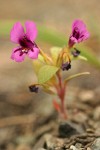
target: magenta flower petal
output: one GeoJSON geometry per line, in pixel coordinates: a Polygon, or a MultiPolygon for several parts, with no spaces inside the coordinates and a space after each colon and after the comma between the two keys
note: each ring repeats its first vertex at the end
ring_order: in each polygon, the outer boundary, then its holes
{"type": "Polygon", "coordinates": [[[15,23],[11,31],[10,35],[11,41],[18,44],[20,39],[23,37],[24,37],[25,33],[24,34],[24,29],[21,24],[22,23],[19,22],[15,23]]]}
{"type": "Polygon", "coordinates": [[[77,43],[78,43],[77,39],[76,38],[72,36],[71,38],[70,36],[71,43],[74,43],[72,44],[77,43]]]}
{"type": "Polygon", "coordinates": [[[81,30],[87,29],[86,28],[86,26],[82,20],[75,20],[72,25],[72,29],[73,31],[75,27],[76,27],[81,30]]]}
{"type": "Polygon", "coordinates": [[[72,25],[72,32],[69,39],[69,46],[72,47],[75,43],[79,43],[89,38],[89,32],[87,31],[86,26],[83,21],[79,20],[75,20],[72,25]]]}
{"type": "Polygon", "coordinates": [[[28,56],[32,59],[37,59],[38,58],[39,50],[38,48],[34,48],[33,51],[31,50],[28,51],[28,56]]]}
{"type": "Polygon", "coordinates": [[[26,54],[23,53],[22,56],[18,47],[16,48],[14,48],[11,55],[11,59],[16,61],[17,62],[22,62],[24,59],[26,54]]]}
{"type": "Polygon", "coordinates": [[[19,44],[19,48],[17,48],[13,49],[12,56],[11,54],[11,59],[15,60],[17,62],[22,62],[27,54],[31,59],[35,59],[38,58],[39,50],[39,49],[37,45],[34,40],[35,40],[35,39],[37,35],[37,29],[35,24],[33,24],[35,23],[31,21],[27,21],[25,24],[26,29],[26,33],[25,34],[24,29],[20,23],[21,22],[17,22],[16,25],[15,23],[11,31],[11,41],[16,43],[19,44]]]}
{"type": "Polygon", "coordinates": [[[37,35],[37,29],[35,23],[31,21],[27,21],[25,24],[26,30],[26,35],[29,40],[34,41],[37,35]]]}

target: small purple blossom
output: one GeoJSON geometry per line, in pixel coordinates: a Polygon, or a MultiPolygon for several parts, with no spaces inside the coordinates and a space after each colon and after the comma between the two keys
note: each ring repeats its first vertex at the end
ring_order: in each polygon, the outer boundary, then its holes
{"type": "Polygon", "coordinates": [[[79,43],[89,38],[89,33],[86,28],[86,26],[83,21],[79,20],[75,20],[72,25],[72,32],[69,39],[69,47],[72,47],[75,43],[79,43]]]}
{"type": "Polygon", "coordinates": [[[20,22],[15,23],[11,31],[10,35],[11,41],[17,44],[19,44],[19,46],[13,49],[11,57],[11,59],[15,60],[17,62],[22,62],[25,58],[25,57],[27,54],[29,58],[33,59],[37,59],[38,57],[39,52],[39,48],[38,47],[34,41],[36,39],[37,35],[37,29],[35,23],[31,21],[26,21],[28,22],[25,22],[26,33],[25,34],[24,29],[20,22]]]}

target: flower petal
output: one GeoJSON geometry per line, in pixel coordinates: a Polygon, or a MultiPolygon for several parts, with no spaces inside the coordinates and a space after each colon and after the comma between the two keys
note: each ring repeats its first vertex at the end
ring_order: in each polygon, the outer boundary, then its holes
{"type": "Polygon", "coordinates": [[[18,22],[16,23],[15,23],[11,31],[10,35],[11,41],[15,43],[19,43],[19,40],[25,35],[24,30],[24,29],[21,24],[22,23],[18,22]]]}
{"type": "Polygon", "coordinates": [[[31,21],[27,21],[25,24],[26,30],[26,35],[29,40],[34,41],[37,35],[37,31],[38,33],[35,23],[31,21]]]}
{"type": "Polygon", "coordinates": [[[73,32],[76,27],[78,31],[79,31],[80,35],[84,35],[84,38],[86,35],[86,40],[89,36],[89,32],[87,30],[86,26],[82,20],[76,20],[73,22],[72,29],[73,32]]]}
{"type": "Polygon", "coordinates": [[[15,62],[20,62],[24,61],[25,55],[27,54],[23,53],[24,54],[20,55],[21,48],[17,48],[19,47],[15,48],[14,48],[11,55],[11,59],[17,61],[15,62]]]}
{"type": "Polygon", "coordinates": [[[70,41],[73,43],[78,43],[78,41],[75,37],[71,36],[73,37],[70,37],[70,41]]]}
{"type": "Polygon", "coordinates": [[[34,48],[32,52],[32,50],[29,50],[28,55],[31,59],[37,59],[38,58],[39,50],[38,48],[34,48]]]}
{"type": "Polygon", "coordinates": [[[82,20],[75,20],[72,25],[72,32],[69,39],[69,46],[72,47],[75,43],[79,43],[89,38],[89,32],[87,30],[86,26],[82,20]]]}
{"type": "Polygon", "coordinates": [[[76,26],[79,30],[83,30],[86,29],[86,26],[82,20],[75,20],[72,25],[72,29],[73,31],[76,26]]]}

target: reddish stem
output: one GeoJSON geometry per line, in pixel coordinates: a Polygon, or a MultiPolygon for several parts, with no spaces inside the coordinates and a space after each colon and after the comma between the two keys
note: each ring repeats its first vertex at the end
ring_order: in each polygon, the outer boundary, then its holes
{"type": "Polygon", "coordinates": [[[57,73],[58,81],[58,86],[56,86],[58,95],[61,101],[61,105],[60,108],[62,117],[65,119],[67,118],[66,110],[64,105],[65,91],[66,87],[64,83],[63,84],[60,72],[57,73]]]}

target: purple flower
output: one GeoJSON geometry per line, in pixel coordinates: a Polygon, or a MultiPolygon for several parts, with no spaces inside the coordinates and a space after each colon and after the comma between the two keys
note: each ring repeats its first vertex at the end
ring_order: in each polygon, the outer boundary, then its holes
{"type": "Polygon", "coordinates": [[[69,39],[69,47],[72,47],[75,43],[79,43],[89,38],[89,33],[86,28],[86,26],[83,21],[79,20],[75,20],[73,23],[72,28],[72,32],[69,39]]]}
{"type": "Polygon", "coordinates": [[[20,22],[15,23],[11,31],[10,35],[11,41],[17,44],[19,44],[19,46],[13,49],[11,57],[11,59],[15,60],[17,62],[22,62],[27,54],[29,58],[33,59],[37,59],[39,53],[39,49],[34,41],[36,39],[37,33],[37,29],[35,24],[33,23],[35,22],[29,21],[28,20],[25,24],[26,29],[26,33],[25,34],[24,29],[20,22]]]}

